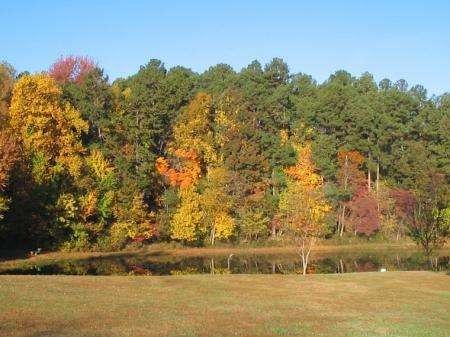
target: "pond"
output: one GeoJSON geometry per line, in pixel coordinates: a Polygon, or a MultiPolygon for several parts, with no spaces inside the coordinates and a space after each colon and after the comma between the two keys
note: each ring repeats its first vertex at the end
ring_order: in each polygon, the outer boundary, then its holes
{"type": "MultiPolygon", "coordinates": [[[[163,255],[138,256],[125,253],[121,255],[83,259],[33,263],[29,261],[21,265],[16,265],[0,270],[0,274],[57,275],[171,275],[194,274],[298,274],[302,272],[301,260],[298,255],[290,254],[266,254],[268,255],[238,253],[226,255],[196,256],[190,257],[163,255]]],[[[365,252],[346,252],[341,253],[315,254],[310,262],[307,273],[339,273],[379,271],[383,268],[389,271],[424,270],[444,271],[450,269],[450,251],[443,251],[439,256],[428,258],[418,251],[382,252],[377,251],[365,252]]]]}

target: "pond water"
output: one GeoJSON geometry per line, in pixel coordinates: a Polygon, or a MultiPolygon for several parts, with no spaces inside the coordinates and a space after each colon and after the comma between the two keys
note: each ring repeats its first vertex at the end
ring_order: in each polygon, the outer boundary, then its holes
{"type": "MultiPolygon", "coordinates": [[[[241,254],[187,257],[162,255],[138,257],[125,254],[117,256],[72,260],[66,260],[49,263],[41,262],[37,264],[27,263],[23,265],[1,270],[0,274],[12,274],[49,275],[53,274],[70,275],[170,275],[193,274],[298,274],[302,272],[301,260],[298,255],[289,254],[277,255],[273,254],[269,255],[241,254]]],[[[427,258],[421,253],[414,251],[388,252],[357,252],[323,254],[312,256],[307,273],[338,273],[380,271],[383,267],[388,271],[401,270],[428,270],[441,271],[450,270],[450,252],[446,251],[433,258],[427,258]]]]}

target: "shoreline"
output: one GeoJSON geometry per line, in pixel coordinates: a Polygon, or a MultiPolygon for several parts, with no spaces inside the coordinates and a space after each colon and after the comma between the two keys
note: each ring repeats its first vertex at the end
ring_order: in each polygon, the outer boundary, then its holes
{"type": "MultiPolygon", "coordinates": [[[[163,257],[180,257],[213,256],[234,254],[249,255],[293,255],[297,254],[299,248],[291,245],[282,247],[247,247],[243,246],[217,247],[169,247],[159,244],[141,248],[107,252],[66,252],[62,251],[46,252],[33,257],[13,258],[0,260],[0,269],[11,265],[20,264],[46,262],[66,260],[79,260],[99,258],[130,257],[152,258],[163,257]]],[[[398,243],[377,243],[331,244],[328,245],[320,244],[313,248],[312,254],[327,254],[335,252],[369,251],[379,251],[388,250],[401,251],[408,250],[421,252],[421,249],[415,243],[405,241],[398,243]]],[[[450,249],[450,245],[446,245],[438,251],[446,251],[450,249]]]]}

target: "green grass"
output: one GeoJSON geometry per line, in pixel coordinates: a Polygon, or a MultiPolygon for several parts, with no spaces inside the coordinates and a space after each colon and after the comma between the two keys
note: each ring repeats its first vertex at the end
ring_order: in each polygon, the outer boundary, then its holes
{"type": "Polygon", "coordinates": [[[0,336],[334,336],[402,336],[407,337],[450,336],[450,276],[431,272],[388,272],[384,273],[371,273],[299,276],[293,275],[200,275],[157,277],[129,277],[112,276],[108,277],[70,276],[0,276],[0,336]]]}

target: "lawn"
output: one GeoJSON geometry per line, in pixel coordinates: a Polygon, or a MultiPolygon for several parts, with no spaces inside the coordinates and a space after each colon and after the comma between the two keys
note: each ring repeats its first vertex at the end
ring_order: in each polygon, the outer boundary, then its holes
{"type": "Polygon", "coordinates": [[[450,276],[441,273],[421,272],[388,272],[384,273],[370,273],[298,276],[294,275],[194,275],[161,277],[95,276],[0,276],[0,336],[331,336],[402,336],[407,337],[450,336],[450,276]]]}

